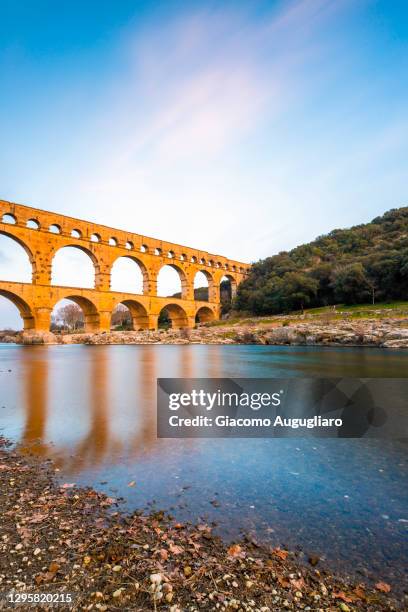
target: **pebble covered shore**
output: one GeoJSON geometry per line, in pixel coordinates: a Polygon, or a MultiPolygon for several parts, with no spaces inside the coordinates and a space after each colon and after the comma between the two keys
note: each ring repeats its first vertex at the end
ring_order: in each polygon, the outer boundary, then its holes
{"type": "MultiPolygon", "coordinates": [[[[211,525],[201,524],[194,526],[179,524],[162,512],[146,515],[135,513],[128,515],[119,511],[119,501],[89,488],[79,488],[74,483],[57,480],[56,470],[50,461],[43,462],[28,453],[22,454],[4,439],[0,439],[0,492],[1,514],[0,573],[1,609],[9,609],[3,597],[8,593],[71,593],[73,598],[72,610],[167,610],[171,612],[209,610],[268,611],[299,610],[319,612],[389,611],[406,609],[407,601],[403,595],[393,597],[393,587],[379,578],[370,585],[339,578],[325,570],[318,558],[309,558],[309,566],[299,564],[294,553],[280,548],[264,547],[253,541],[226,544],[213,535],[211,525]]],[[[45,604],[36,604],[35,610],[51,609],[45,604]]]]}

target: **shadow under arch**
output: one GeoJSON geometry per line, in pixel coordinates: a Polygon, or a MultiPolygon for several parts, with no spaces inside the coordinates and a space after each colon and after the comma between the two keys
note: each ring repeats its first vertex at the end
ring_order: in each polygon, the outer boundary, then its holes
{"type": "MultiPolygon", "coordinates": [[[[149,319],[148,314],[146,308],[142,304],[135,300],[131,299],[127,299],[120,302],[120,303],[128,308],[130,312],[132,320],[132,326],[134,331],[149,329],[149,319]]],[[[120,304],[118,302],[117,306],[120,304]]]]}
{"type": "Polygon", "coordinates": [[[198,309],[195,316],[195,322],[198,323],[203,323],[212,321],[215,319],[215,315],[212,309],[208,307],[204,306],[198,309]]]}
{"type": "Polygon", "coordinates": [[[93,265],[94,274],[93,279],[93,289],[97,285],[97,281],[100,273],[100,267],[98,259],[92,251],[84,246],[73,243],[69,243],[63,245],[55,250],[52,255],[51,266],[51,285],[61,285],[57,282],[54,282],[53,278],[55,257],[65,249],[73,248],[82,252],[89,257],[93,265]]]}
{"type": "Polygon", "coordinates": [[[32,282],[34,282],[37,270],[36,260],[30,247],[22,240],[18,237],[14,235],[10,232],[4,230],[0,230],[0,234],[7,237],[11,239],[19,245],[24,250],[28,257],[31,266],[32,272],[32,282]]]}
{"type": "MultiPolygon", "coordinates": [[[[181,289],[181,299],[188,299],[188,280],[186,275],[183,269],[175,263],[171,263],[171,260],[163,265],[158,272],[157,277],[157,281],[161,272],[164,268],[168,267],[174,269],[177,273],[180,279],[181,289]]],[[[160,288],[157,285],[157,289],[160,288]]],[[[159,291],[156,292],[159,294],[159,291]]]]}
{"type": "Polygon", "coordinates": [[[221,316],[225,315],[230,312],[232,307],[233,301],[236,295],[237,289],[237,282],[234,276],[226,272],[220,279],[220,287],[219,285],[220,292],[221,312],[221,316]]]}
{"type": "Polygon", "coordinates": [[[234,276],[228,273],[227,273],[222,276],[220,283],[227,281],[230,283],[231,291],[231,298],[234,298],[236,294],[238,284],[234,276]]]}
{"type": "Polygon", "coordinates": [[[210,296],[213,296],[214,281],[213,277],[211,273],[204,269],[200,269],[195,273],[193,282],[194,284],[194,299],[198,301],[210,301],[210,296]],[[207,281],[207,286],[200,286],[196,287],[195,285],[196,279],[198,274],[202,274],[207,281]]]}
{"type": "Polygon", "coordinates": [[[146,266],[143,261],[139,258],[130,254],[125,255],[121,255],[116,258],[112,263],[110,270],[111,278],[112,283],[112,275],[113,269],[116,263],[121,259],[128,259],[134,262],[139,268],[142,275],[143,285],[143,294],[149,294],[149,274],[146,266]]]}
{"type": "Polygon", "coordinates": [[[68,291],[66,295],[61,296],[60,299],[70,300],[78,305],[82,309],[84,316],[84,331],[98,331],[100,327],[100,317],[99,312],[97,308],[93,302],[87,298],[75,294],[68,291]]]}
{"type": "Polygon", "coordinates": [[[168,314],[167,315],[171,322],[171,329],[182,329],[188,327],[188,318],[186,313],[184,309],[180,305],[172,303],[168,303],[162,308],[161,313],[164,311],[168,314]]]}
{"type": "Polygon", "coordinates": [[[28,303],[16,294],[6,290],[0,289],[0,295],[5,298],[12,302],[18,309],[21,317],[22,317],[24,326],[24,330],[35,329],[35,318],[32,310],[28,303]]]}

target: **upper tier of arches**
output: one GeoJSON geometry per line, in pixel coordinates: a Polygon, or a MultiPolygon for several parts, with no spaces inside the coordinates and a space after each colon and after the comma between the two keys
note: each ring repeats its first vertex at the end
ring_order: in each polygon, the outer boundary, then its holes
{"type": "Polygon", "coordinates": [[[55,240],[68,238],[95,246],[106,247],[113,249],[125,249],[136,254],[141,253],[148,256],[171,260],[202,267],[206,269],[224,270],[237,274],[246,274],[249,266],[223,257],[171,243],[116,229],[29,207],[0,200],[0,207],[1,223],[15,229],[25,230],[50,236],[55,240]]]}
{"type": "MultiPolygon", "coordinates": [[[[71,236],[67,237],[56,235],[46,241],[37,228],[22,228],[11,222],[7,224],[0,225],[0,234],[10,238],[23,249],[28,259],[32,272],[32,282],[36,284],[93,288],[104,291],[125,291],[131,293],[155,296],[169,295],[189,300],[195,300],[195,281],[198,274],[205,277],[208,290],[208,298],[197,297],[214,303],[219,301],[219,288],[223,278],[230,280],[233,296],[243,274],[226,272],[225,268],[206,269],[201,263],[188,261],[176,261],[173,252],[168,259],[140,252],[136,255],[128,248],[124,254],[97,243],[89,242],[85,244],[76,242],[71,236]],[[135,275],[140,274],[140,283],[134,289],[116,285],[115,277],[116,267],[125,259],[135,265],[135,275]],[[72,279],[64,282],[58,279],[56,272],[64,252],[75,250],[81,253],[82,262],[73,257],[71,264],[72,279]],[[160,290],[160,278],[165,268],[171,268],[177,274],[179,281],[174,291],[170,290],[166,293],[160,290]],[[88,269],[86,282],[82,279],[88,269]]],[[[61,270],[69,268],[69,261],[61,264],[61,270]]],[[[8,277],[7,280],[19,280],[8,277]]],[[[29,219],[34,223],[35,219],[29,219]]]]}

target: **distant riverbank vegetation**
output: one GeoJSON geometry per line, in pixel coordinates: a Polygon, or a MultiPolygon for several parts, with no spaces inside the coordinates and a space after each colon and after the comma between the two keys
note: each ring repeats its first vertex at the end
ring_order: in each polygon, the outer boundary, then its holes
{"type": "Polygon", "coordinates": [[[402,300],[408,300],[408,206],[397,209],[393,209],[369,223],[356,226],[349,229],[337,229],[316,239],[312,242],[261,260],[252,266],[249,276],[239,287],[234,303],[234,310],[243,311],[257,315],[278,314],[306,308],[323,307],[342,303],[347,305],[402,300]]]}

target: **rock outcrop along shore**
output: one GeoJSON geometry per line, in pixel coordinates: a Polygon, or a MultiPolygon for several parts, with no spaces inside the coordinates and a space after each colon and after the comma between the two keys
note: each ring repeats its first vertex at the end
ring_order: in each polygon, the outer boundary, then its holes
{"type": "Polygon", "coordinates": [[[252,319],[231,323],[227,321],[220,322],[215,325],[206,325],[190,330],[124,331],[112,331],[108,333],[86,333],[62,334],[27,332],[15,334],[4,332],[0,337],[0,342],[15,342],[23,344],[87,344],[91,345],[108,344],[246,344],[287,345],[358,346],[403,349],[408,347],[408,318],[365,319],[326,321],[319,319],[304,319],[297,317],[282,319],[277,317],[272,320],[252,319]]]}

